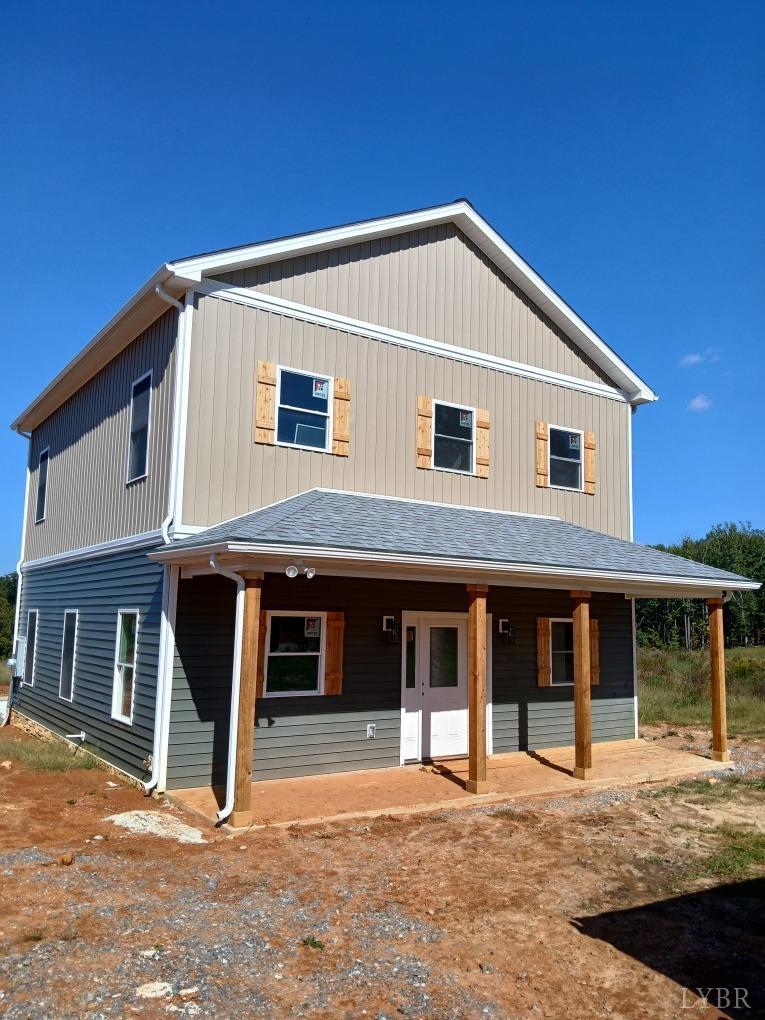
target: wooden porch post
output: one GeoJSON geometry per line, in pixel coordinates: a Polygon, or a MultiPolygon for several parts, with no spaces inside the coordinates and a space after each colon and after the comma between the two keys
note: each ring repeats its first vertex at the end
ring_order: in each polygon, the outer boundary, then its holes
{"type": "Polygon", "coordinates": [[[722,762],[730,761],[730,755],[727,749],[727,728],[723,610],[723,599],[710,597],[707,601],[709,628],[711,676],[712,719],[712,759],[722,762]]]}
{"type": "Polygon", "coordinates": [[[239,701],[234,805],[229,821],[233,827],[247,826],[252,823],[251,792],[253,757],[253,746],[256,700],[259,632],[262,586],[262,574],[243,574],[245,581],[245,600],[242,642],[242,658],[239,701]]]}
{"type": "Polygon", "coordinates": [[[468,620],[468,720],[469,742],[469,769],[466,787],[469,792],[477,794],[486,792],[488,785],[486,777],[486,724],[487,668],[486,628],[487,622],[486,598],[488,586],[469,584],[467,588],[469,601],[468,620]]]}
{"type": "Polygon", "coordinates": [[[590,620],[590,603],[591,593],[587,591],[572,591],[573,611],[574,704],[575,713],[575,758],[574,777],[580,779],[588,779],[592,769],[591,704],[590,620]]]}

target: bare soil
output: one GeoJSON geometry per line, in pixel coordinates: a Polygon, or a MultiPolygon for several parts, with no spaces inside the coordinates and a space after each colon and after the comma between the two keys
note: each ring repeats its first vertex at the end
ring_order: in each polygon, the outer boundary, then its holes
{"type": "MultiPolygon", "coordinates": [[[[129,810],[157,810],[198,826],[196,817],[151,799],[97,770],[44,773],[16,764],[0,770],[0,877],[4,902],[0,922],[0,1015],[11,1018],[159,1016],[383,1018],[650,1017],[765,1015],[763,914],[765,869],[756,865],[733,875],[710,877],[703,864],[721,847],[720,824],[765,830],[763,791],[712,779],[715,796],[680,786],[669,795],[647,796],[646,788],[599,790],[584,797],[332,824],[314,828],[266,829],[241,836],[204,828],[205,844],[189,845],[120,829],[105,818],[129,810]],[[748,989],[739,1009],[703,1004],[694,989],[719,987],[748,989]]],[[[765,775],[765,743],[734,744],[739,776],[765,775]]],[[[686,747],[690,738],[654,730],[647,735],[686,747]]]]}

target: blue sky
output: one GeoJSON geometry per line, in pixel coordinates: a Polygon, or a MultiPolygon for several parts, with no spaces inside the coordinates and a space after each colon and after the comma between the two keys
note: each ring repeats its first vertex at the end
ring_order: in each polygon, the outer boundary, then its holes
{"type": "MultiPolygon", "coordinates": [[[[7,424],[162,261],[201,251],[451,200],[466,195],[500,232],[657,391],[661,401],[638,412],[634,423],[636,539],[670,542],[726,519],[765,525],[762,439],[765,299],[765,135],[765,5],[759,2],[582,3],[292,3],[54,5],[6,0],[0,44],[2,171],[0,336],[3,350],[2,405],[7,424]]],[[[0,454],[6,485],[0,508],[0,570],[12,569],[18,556],[26,442],[2,428],[0,454]]]]}

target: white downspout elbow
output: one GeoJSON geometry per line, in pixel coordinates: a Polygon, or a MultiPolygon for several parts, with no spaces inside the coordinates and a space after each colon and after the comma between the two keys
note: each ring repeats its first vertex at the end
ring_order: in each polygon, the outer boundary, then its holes
{"type": "Polygon", "coordinates": [[[231,697],[230,722],[226,784],[226,797],[224,805],[217,813],[217,818],[221,823],[232,813],[234,804],[236,762],[242,657],[242,643],[244,620],[245,592],[245,579],[235,572],[221,566],[216,555],[212,553],[209,563],[214,571],[230,579],[237,585],[231,697]]]}

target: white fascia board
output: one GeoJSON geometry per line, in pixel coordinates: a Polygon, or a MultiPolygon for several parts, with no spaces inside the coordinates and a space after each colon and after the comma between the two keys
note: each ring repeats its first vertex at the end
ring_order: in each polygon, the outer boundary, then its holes
{"type": "Polygon", "coordinates": [[[358,223],[182,260],[169,264],[173,270],[184,275],[191,273],[205,275],[234,271],[282,259],[329,249],[342,245],[365,242],[419,228],[453,222],[517,285],[625,392],[633,405],[655,401],[658,396],[587,324],[555,291],[490,225],[467,201],[459,201],[442,206],[358,223]]]}
{"type": "Polygon", "coordinates": [[[188,562],[207,557],[212,553],[257,558],[259,567],[281,569],[285,561],[296,558],[308,559],[346,573],[348,566],[369,570],[389,567],[429,570],[434,576],[440,571],[443,579],[471,582],[478,580],[518,586],[556,587],[638,593],[646,597],[656,597],[660,591],[671,597],[706,597],[723,591],[760,589],[759,582],[684,577],[545,566],[534,564],[512,564],[489,561],[350,550],[340,548],[268,543],[220,542],[192,548],[174,549],[170,546],[150,553],[148,558],[166,562],[188,562]]]}
{"type": "Polygon", "coordinates": [[[24,562],[19,565],[19,569],[22,574],[36,569],[74,561],[85,560],[131,550],[163,541],[162,529],[158,529],[103,542],[86,547],[82,547],[24,562]]]}

